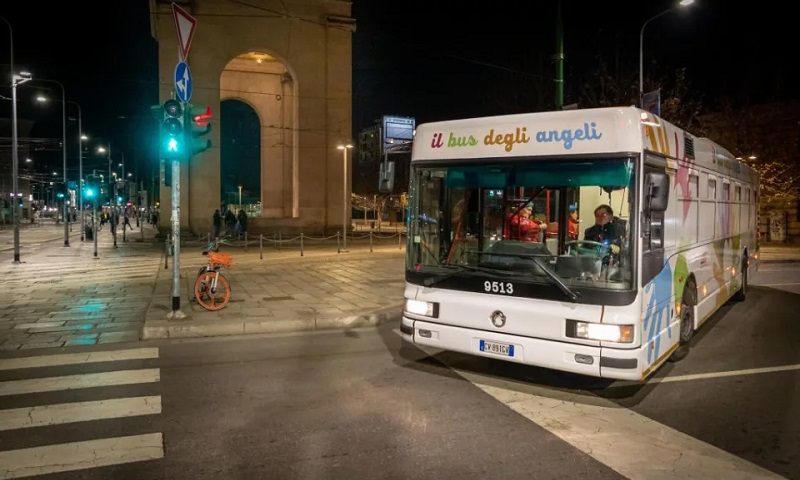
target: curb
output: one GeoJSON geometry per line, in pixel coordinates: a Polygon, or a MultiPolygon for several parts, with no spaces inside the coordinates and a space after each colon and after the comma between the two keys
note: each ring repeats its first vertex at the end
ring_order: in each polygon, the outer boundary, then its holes
{"type": "Polygon", "coordinates": [[[344,330],[365,327],[375,327],[390,322],[395,314],[401,311],[403,303],[399,303],[381,308],[368,313],[341,317],[316,317],[292,319],[278,319],[254,318],[242,321],[229,322],[221,321],[191,321],[159,320],[145,321],[140,337],[143,340],[183,338],[195,338],[221,336],[311,331],[340,329],[344,330]]]}

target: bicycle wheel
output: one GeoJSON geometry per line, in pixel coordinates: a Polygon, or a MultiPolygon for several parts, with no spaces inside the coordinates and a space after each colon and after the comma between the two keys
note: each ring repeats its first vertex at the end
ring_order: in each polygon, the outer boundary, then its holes
{"type": "Polygon", "coordinates": [[[218,272],[208,272],[198,276],[194,286],[195,298],[202,307],[208,310],[215,311],[224,308],[230,299],[231,293],[229,284],[224,276],[218,272]],[[210,291],[216,276],[217,282],[215,292],[210,291]]]}

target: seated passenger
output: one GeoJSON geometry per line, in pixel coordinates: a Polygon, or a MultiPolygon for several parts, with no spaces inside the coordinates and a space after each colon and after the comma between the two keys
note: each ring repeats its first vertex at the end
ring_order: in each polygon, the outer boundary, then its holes
{"type": "Polygon", "coordinates": [[[515,214],[511,212],[508,216],[509,228],[509,240],[516,240],[536,242],[541,242],[541,234],[542,230],[546,230],[546,226],[531,218],[533,211],[533,205],[528,203],[515,214]]]}
{"type": "MultiPolygon", "coordinates": [[[[579,233],[579,225],[577,209],[577,205],[570,205],[569,208],[570,213],[568,219],[568,225],[569,227],[567,240],[577,240],[579,233]]],[[[557,238],[559,229],[557,222],[553,222],[548,225],[547,232],[547,238],[557,238]]]]}

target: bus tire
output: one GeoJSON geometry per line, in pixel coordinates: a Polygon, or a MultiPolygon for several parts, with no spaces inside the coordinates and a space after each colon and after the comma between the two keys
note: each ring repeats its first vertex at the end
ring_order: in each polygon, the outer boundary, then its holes
{"type": "Polygon", "coordinates": [[[681,317],[679,331],[679,346],[672,354],[668,360],[675,362],[682,360],[689,354],[691,341],[694,333],[694,307],[696,303],[696,287],[691,279],[686,285],[681,302],[681,317]]]}
{"type": "Polygon", "coordinates": [[[742,260],[741,271],[741,284],[739,290],[733,295],[733,299],[738,302],[745,301],[747,293],[748,273],[747,262],[747,254],[745,251],[745,255],[742,260]]]}

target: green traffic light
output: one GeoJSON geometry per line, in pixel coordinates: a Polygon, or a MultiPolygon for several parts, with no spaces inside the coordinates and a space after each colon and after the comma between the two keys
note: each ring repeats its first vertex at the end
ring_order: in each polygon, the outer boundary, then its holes
{"type": "Polygon", "coordinates": [[[94,190],[90,188],[86,190],[86,196],[89,197],[93,197],[94,195],[94,190]]]}
{"type": "Polygon", "coordinates": [[[167,151],[177,153],[178,151],[178,143],[176,139],[171,137],[168,141],[167,147],[167,151]]]}

